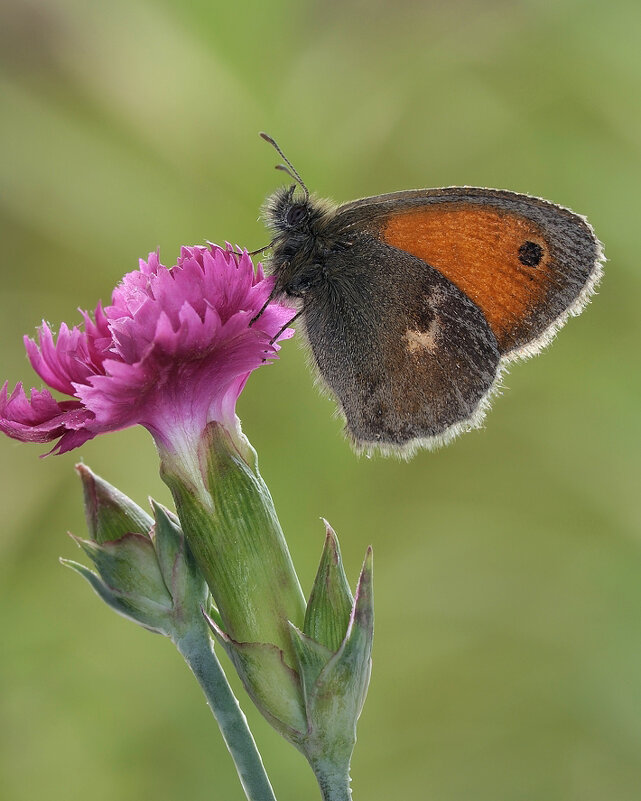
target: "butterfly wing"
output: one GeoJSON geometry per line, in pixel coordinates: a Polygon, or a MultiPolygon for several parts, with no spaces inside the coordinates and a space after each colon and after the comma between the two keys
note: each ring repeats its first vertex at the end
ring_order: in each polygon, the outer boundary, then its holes
{"type": "Polygon", "coordinates": [[[509,192],[467,188],[407,191],[369,198],[341,206],[332,221],[331,239],[346,246],[332,251],[324,260],[325,281],[306,299],[304,318],[313,357],[324,380],[339,400],[352,437],[359,446],[393,449],[440,444],[481,420],[503,364],[509,359],[536,354],[570,315],[579,313],[601,274],[602,248],[585,219],[544,200],[509,192]]]}
{"type": "Polygon", "coordinates": [[[358,237],[347,251],[330,256],[324,264],[328,279],[305,299],[304,321],[312,353],[320,374],[340,402],[351,437],[358,446],[393,449],[441,443],[477,421],[497,377],[500,355],[496,339],[479,308],[448,279],[422,260],[367,235],[358,237]]]}
{"type": "Polygon", "coordinates": [[[497,340],[502,355],[511,358],[532,355],[546,344],[570,314],[579,314],[601,276],[602,249],[586,219],[564,208],[540,199],[511,192],[485,189],[453,187],[395,193],[357,201],[340,207],[334,224],[344,232],[367,233],[392,247],[411,254],[432,266],[456,286],[481,309],[497,340]]]}

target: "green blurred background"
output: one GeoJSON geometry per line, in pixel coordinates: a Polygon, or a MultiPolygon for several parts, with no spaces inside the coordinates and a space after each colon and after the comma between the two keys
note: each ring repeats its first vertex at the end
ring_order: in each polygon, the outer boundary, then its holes
{"type": "MultiPolygon", "coordinates": [[[[338,529],[350,579],[355,580],[367,544],[375,546],[377,624],[373,679],[353,763],[355,801],[417,798],[440,801],[634,801],[641,797],[641,563],[639,422],[641,109],[641,13],[638,0],[537,2],[272,0],[268,3],[159,0],[4,0],[0,14],[1,377],[33,382],[20,339],[42,319],[77,321],[77,309],[107,298],[119,277],[157,246],[166,264],[174,263],[180,244],[229,240],[254,249],[268,241],[256,214],[265,195],[281,183],[274,153],[256,134],[264,129],[276,137],[312,189],[341,201],[405,188],[460,184],[502,187],[546,197],[588,215],[610,258],[600,293],[581,319],[571,321],[548,353],[512,370],[485,426],[438,453],[421,453],[411,461],[356,458],[343,438],[330,401],[318,395],[296,342],[286,343],[280,363],[253,376],[239,406],[245,430],[258,451],[304,586],[308,591],[323,541],[322,514],[338,529]]],[[[149,493],[168,503],[151,440],[144,430],[131,430],[92,441],[79,452],[39,461],[40,447],[0,441],[2,532],[0,539],[0,795],[1,801],[242,799],[236,776],[198,688],[170,643],[117,618],[56,557],[79,555],[64,531],[85,532],[75,461],[80,457],[142,504],[149,493]]],[[[318,798],[315,782],[302,757],[270,730],[239,690],[280,801],[318,798]]]]}

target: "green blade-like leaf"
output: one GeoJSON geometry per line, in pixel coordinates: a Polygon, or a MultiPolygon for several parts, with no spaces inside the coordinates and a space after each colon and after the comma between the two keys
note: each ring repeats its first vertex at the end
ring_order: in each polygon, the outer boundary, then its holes
{"type": "Polygon", "coordinates": [[[299,672],[302,682],[304,695],[306,703],[309,695],[313,690],[321,672],[333,657],[334,653],[323,645],[313,640],[298,629],[294,624],[290,623],[290,627],[294,648],[298,661],[299,672]]]}

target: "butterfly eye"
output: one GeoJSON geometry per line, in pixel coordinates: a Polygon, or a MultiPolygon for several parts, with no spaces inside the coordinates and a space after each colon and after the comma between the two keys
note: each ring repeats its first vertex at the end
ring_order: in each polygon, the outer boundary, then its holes
{"type": "Polygon", "coordinates": [[[286,216],[286,220],[287,224],[291,226],[295,226],[304,220],[307,216],[307,210],[305,206],[299,205],[293,205],[287,212],[286,216]]]}
{"type": "Polygon", "coordinates": [[[531,241],[526,241],[519,247],[518,254],[519,260],[523,265],[533,267],[539,264],[543,255],[543,248],[538,244],[531,241]]]}

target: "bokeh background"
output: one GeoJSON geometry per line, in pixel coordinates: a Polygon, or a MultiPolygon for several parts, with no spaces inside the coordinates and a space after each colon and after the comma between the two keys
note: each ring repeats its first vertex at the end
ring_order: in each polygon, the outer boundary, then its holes
{"type": "MultiPolygon", "coordinates": [[[[305,589],[309,589],[323,541],[322,514],[332,522],[341,538],[348,574],[355,580],[367,544],[375,548],[377,624],[373,679],[353,764],[355,801],[417,798],[440,801],[637,801],[641,795],[641,652],[640,377],[641,14],[638,0],[433,1],[285,0],[250,3],[215,0],[4,0],[0,12],[0,330],[2,378],[32,382],[20,338],[42,319],[77,321],[77,307],[91,307],[151,249],[172,264],[181,244],[229,240],[256,249],[268,240],[257,215],[262,199],[280,183],[275,154],[256,134],[265,129],[278,139],[311,188],[340,201],[405,188],[459,184],[508,188],[550,198],[589,216],[610,258],[600,293],[580,319],[571,321],[545,355],[513,369],[485,425],[439,453],[420,453],[411,462],[358,458],[350,450],[329,400],[318,395],[297,342],[286,343],[279,364],[254,374],[239,405],[244,427],[258,451],[305,589]]],[[[65,530],[85,533],[80,488],[72,467],[79,457],[142,504],[150,493],[168,503],[151,440],[141,429],[93,440],[79,452],[39,461],[40,447],[0,440],[2,531],[0,535],[0,793],[1,801],[242,799],[232,765],[196,684],[171,644],[113,615],[56,557],[79,557],[65,530]]],[[[270,730],[239,690],[280,801],[318,798],[315,782],[302,757],[270,730]]]]}

